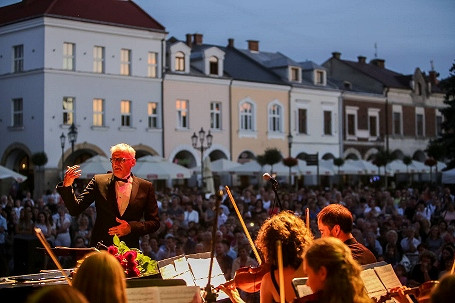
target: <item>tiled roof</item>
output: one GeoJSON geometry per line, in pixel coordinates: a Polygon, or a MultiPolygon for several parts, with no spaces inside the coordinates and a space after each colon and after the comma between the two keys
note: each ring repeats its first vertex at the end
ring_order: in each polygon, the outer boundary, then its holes
{"type": "Polygon", "coordinates": [[[163,32],[165,31],[165,27],[158,22],[132,1],[128,0],[24,0],[21,2],[0,8],[0,26],[21,21],[45,16],[59,18],[104,24],[125,26],[163,32]]]}

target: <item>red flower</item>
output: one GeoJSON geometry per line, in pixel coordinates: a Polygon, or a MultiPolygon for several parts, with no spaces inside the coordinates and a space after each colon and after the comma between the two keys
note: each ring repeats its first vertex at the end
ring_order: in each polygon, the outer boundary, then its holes
{"type": "Polygon", "coordinates": [[[118,252],[118,248],[115,246],[109,246],[108,248],[108,252],[113,255],[116,255],[118,252]]]}
{"type": "Polygon", "coordinates": [[[129,262],[131,262],[135,260],[136,260],[137,254],[137,252],[133,250],[129,250],[131,251],[127,251],[124,255],[124,258],[129,262]]]}
{"type": "Polygon", "coordinates": [[[131,269],[128,269],[126,273],[127,276],[130,277],[136,277],[140,276],[140,272],[139,269],[135,268],[131,269]]]}

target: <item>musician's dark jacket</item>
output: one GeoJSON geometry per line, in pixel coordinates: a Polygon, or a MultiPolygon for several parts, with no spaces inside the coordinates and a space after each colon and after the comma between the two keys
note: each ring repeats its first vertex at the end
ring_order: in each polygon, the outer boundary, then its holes
{"type": "Polygon", "coordinates": [[[81,213],[95,201],[96,211],[96,218],[91,237],[90,245],[94,248],[100,240],[107,246],[112,244],[113,238],[108,232],[109,228],[119,225],[115,218],[127,221],[131,228],[131,233],[119,239],[123,241],[131,248],[139,248],[139,236],[153,232],[158,229],[160,224],[154,187],[152,183],[148,181],[132,175],[132,188],[129,203],[123,215],[121,216],[117,205],[114,175],[111,173],[95,175],[80,195],[76,197],[71,186],[64,187],[62,181],[56,187],[71,215],[76,216],[81,213]]]}
{"type": "Polygon", "coordinates": [[[351,238],[343,242],[350,248],[354,260],[356,260],[360,265],[364,265],[373,263],[377,262],[377,260],[373,253],[366,247],[360,243],[355,240],[357,239],[353,238],[351,238]]]}

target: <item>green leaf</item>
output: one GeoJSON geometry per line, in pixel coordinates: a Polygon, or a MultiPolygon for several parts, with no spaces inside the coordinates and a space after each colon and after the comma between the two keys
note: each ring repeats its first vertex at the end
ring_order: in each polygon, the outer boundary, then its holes
{"type": "Polygon", "coordinates": [[[118,236],[116,235],[114,235],[113,240],[113,244],[116,246],[118,246],[120,242],[120,240],[118,236]]]}

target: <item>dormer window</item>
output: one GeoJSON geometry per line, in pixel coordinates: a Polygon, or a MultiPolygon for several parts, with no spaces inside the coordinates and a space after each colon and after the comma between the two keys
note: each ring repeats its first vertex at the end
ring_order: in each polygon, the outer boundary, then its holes
{"type": "Polygon", "coordinates": [[[175,71],[179,71],[184,72],[185,70],[185,55],[184,53],[179,51],[179,52],[176,53],[175,58],[175,71]]]}
{"type": "Polygon", "coordinates": [[[326,85],[326,82],[325,71],[321,70],[315,70],[315,76],[314,80],[316,85],[326,85]]]}
{"type": "Polygon", "coordinates": [[[291,67],[290,70],[290,80],[294,82],[301,82],[300,77],[300,68],[296,67],[291,67]]]}
{"type": "Polygon", "coordinates": [[[209,60],[209,71],[210,75],[214,75],[217,76],[218,74],[219,66],[218,61],[219,61],[217,57],[213,56],[211,56],[209,60]]]}
{"type": "Polygon", "coordinates": [[[351,90],[352,88],[352,83],[348,81],[344,81],[343,84],[343,88],[346,90],[351,90]]]}

